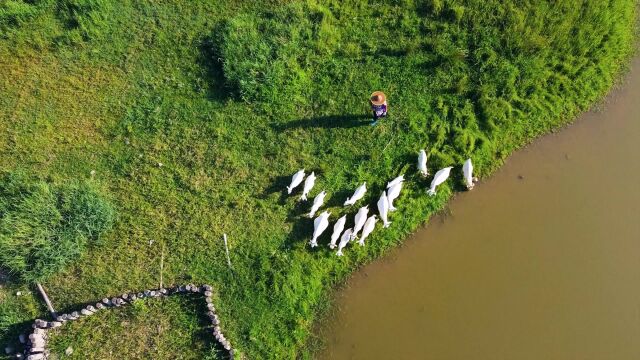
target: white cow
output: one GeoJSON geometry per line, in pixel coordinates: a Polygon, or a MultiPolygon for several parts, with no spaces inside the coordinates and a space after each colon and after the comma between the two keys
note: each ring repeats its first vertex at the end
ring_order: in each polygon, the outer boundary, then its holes
{"type": "Polygon", "coordinates": [[[403,182],[405,180],[404,178],[404,174],[402,174],[394,179],[388,183],[387,184],[386,188],[388,189],[399,183],[403,182]]]}
{"type": "Polygon", "coordinates": [[[359,244],[362,246],[366,245],[365,244],[365,240],[371,233],[374,229],[377,221],[376,215],[375,214],[370,217],[367,220],[362,231],[362,234],[359,240],[359,244]]]}
{"type": "Polygon", "coordinates": [[[427,161],[427,155],[425,150],[421,149],[419,153],[418,162],[418,169],[423,176],[426,177],[428,176],[427,161]]]}
{"type": "Polygon", "coordinates": [[[378,210],[380,215],[380,217],[383,221],[383,227],[386,228],[390,226],[391,222],[389,222],[387,217],[388,213],[389,207],[388,199],[385,192],[383,191],[381,196],[377,203],[378,210]]]}
{"type": "Polygon", "coordinates": [[[312,172],[305,180],[303,191],[301,198],[302,202],[307,200],[307,196],[315,184],[316,177],[314,172],[312,172]]]}
{"type": "Polygon", "coordinates": [[[365,181],[362,185],[357,188],[352,196],[345,201],[344,206],[352,205],[359,200],[364,196],[367,190],[366,187],[366,183],[365,181]]]}
{"type": "Polygon", "coordinates": [[[398,197],[402,188],[403,184],[402,182],[396,184],[387,190],[387,195],[389,206],[389,211],[395,211],[396,209],[393,205],[393,201],[398,197]]]}
{"type": "Polygon", "coordinates": [[[345,215],[338,219],[334,226],[330,244],[329,245],[330,248],[333,249],[336,247],[336,243],[342,232],[344,228],[346,222],[347,216],[345,215]]]}
{"type": "Polygon", "coordinates": [[[289,186],[287,186],[287,191],[290,195],[294,188],[298,186],[303,180],[305,176],[305,172],[304,169],[301,169],[292,176],[292,178],[291,182],[289,186]]]}
{"type": "Polygon", "coordinates": [[[369,210],[368,205],[367,206],[361,207],[357,213],[355,217],[355,224],[353,229],[352,238],[352,239],[356,239],[358,234],[363,227],[367,218],[369,210]]]}
{"type": "Polygon", "coordinates": [[[309,218],[313,218],[314,215],[319,208],[323,205],[325,196],[326,196],[326,191],[323,190],[322,192],[317,195],[314,199],[312,207],[309,214],[308,215],[309,218]]]}
{"type": "Polygon", "coordinates": [[[427,192],[430,196],[434,196],[436,193],[436,187],[441,184],[449,178],[451,168],[453,167],[447,167],[440,170],[435,174],[430,186],[430,188],[427,192]]]}
{"type": "Polygon", "coordinates": [[[328,220],[330,213],[324,210],[314,221],[314,230],[312,239],[309,243],[312,248],[317,246],[317,239],[327,228],[329,224],[328,220]]]}
{"type": "Polygon", "coordinates": [[[343,256],[342,249],[348,244],[351,239],[352,229],[350,228],[346,230],[345,231],[342,236],[340,242],[338,246],[338,250],[336,254],[338,256],[343,256]]]}
{"type": "Polygon", "coordinates": [[[475,184],[473,183],[477,181],[477,178],[473,177],[473,165],[471,160],[469,157],[464,163],[462,168],[465,184],[468,190],[472,190],[475,184]]]}

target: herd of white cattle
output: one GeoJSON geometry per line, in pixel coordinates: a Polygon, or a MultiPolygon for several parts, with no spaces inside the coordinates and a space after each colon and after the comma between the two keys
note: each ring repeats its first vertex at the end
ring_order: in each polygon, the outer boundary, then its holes
{"type": "MultiPolygon", "coordinates": [[[[341,216],[334,225],[329,247],[335,250],[337,242],[337,256],[343,256],[343,250],[348,243],[357,239],[361,246],[365,246],[365,240],[374,230],[378,219],[375,214],[369,216],[369,205],[360,208],[355,216],[353,227],[345,230],[347,215],[341,216]]],[[[380,218],[383,223],[383,228],[389,227],[391,223],[388,219],[389,212],[397,210],[393,205],[394,200],[398,198],[405,180],[403,174],[389,182],[376,204],[380,218]]],[[[304,181],[303,191],[300,200],[305,201],[315,184],[316,176],[313,171],[305,178],[305,170],[301,169],[292,176],[291,182],[287,189],[288,195],[304,181]]],[[[309,243],[312,248],[318,246],[317,240],[329,226],[330,212],[324,211],[315,218],[313,235],[309,243]]],[[[427,191],[430,196],[436,195],[436,187],[449,178],[452,167],[446,167],[436,172],[427,191]]],[[[471,190],[477,180],[473,175],[473,167],[471,159],[467,159],[462,166],[462,171],[466,188],[471,190]]],[[[366,181],[354,191],[352,196],[346,199],[343,206],[350,206],[362,199],[367,191],[366,181]]],[[[327,192],[323,190],[315,196],[308,217],[312,219],[324,203],[327,192]]],[[[424,149],[419,151],[417,167],[422,176],[428,177],[427,162],[427,155],[424,149]]]]}

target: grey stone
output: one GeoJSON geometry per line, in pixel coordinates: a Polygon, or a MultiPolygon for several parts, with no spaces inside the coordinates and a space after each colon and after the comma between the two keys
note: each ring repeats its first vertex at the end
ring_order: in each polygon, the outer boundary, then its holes
{"type": "Polygon", "coordinates": [[[41,340],[43,341],[45,340],[43,335],[41,334],[36,334],[34,333],[29,335],[29,340],[32,342],[41,340]]]}
{"type": "Polygon", "coordinates": [[[47,324],[47,322],[43,320],[39,319],[36,319],[34,322],[35,327],[44,328],[46,328],[47,324]]]}

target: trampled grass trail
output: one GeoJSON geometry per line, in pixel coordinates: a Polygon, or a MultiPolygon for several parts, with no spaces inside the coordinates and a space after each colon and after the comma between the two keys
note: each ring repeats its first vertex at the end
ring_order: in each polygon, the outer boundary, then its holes
{"type": "MultiPolygon", "coordinates": [[[[159,285],[161,257],[163,283],[211,283],[219,292],[217,299],[226,336],[251,359],[311,357],[311,325],[329,305],[331,290],[357,267],[384,254],[445,205],[453,192],[464,188],[459,169],[465,159],[472,158],[477,175],[487,177],[510,153],[530,140],[568,122],[599,99],[612,87],[633,52],[637,4],[632,0],[535,2],[503,0],[293,1],[170,1],[50,0],[34,1],[9,0],[0,4],[0,170],[24,171],[54,185],[80,179],[93,182],[116,206],[118,216],[113,230],[68,270],[44,283],[55,306],[63,310],[108,296],[159,285]],[[320,238],[317,250],[307,247],[314,225],[305,215],[311,206],[285,193],[292,174],[302,167],[319,176],[309,199],[325,188],[331,223],[346,213],[350,227],[357,208],[343,208],[342,202],[365,180],[369,190],[361,203],[372,207],[388,181],[403,172],[407,178],[389,229],[377,228],[363,247],[351,246],[340,259],[328,248],[329,230],[320,238]],[[431,178],[423,179],[415,167],[419,150],[428,149],[430,174],[445,166],[456,166],[452,178],[440,187],[435,198],[425,194],[431,178]],[[376,127],[369,126],[368,94],[381,89],[388,95],[389,116],[376,127]],[[228,234],[232,270],[228,269],[222,234],[228,234]]],[[[95,337],[87,327],[59,333],[59,344],[72,344],[75,358],[86,358],[98,347],[105,358],[194,358],[215,357],[201,334],[200,320],[188,301],[172,301],[91,320],[111,337],[95,337]]],[[[13,344],[27,321],[47,312],[27,286],[11,281],[0,288],[0,345],[13,344]]]]}

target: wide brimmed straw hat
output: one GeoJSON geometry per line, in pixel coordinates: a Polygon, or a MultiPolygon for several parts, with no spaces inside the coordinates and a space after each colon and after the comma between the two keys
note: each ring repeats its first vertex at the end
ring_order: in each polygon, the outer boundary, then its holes
{"type": "Polygon", "coordinates": [[[372,93],[370,99],[371,103],[375,105],[382,105],[386,101],[386,97],[384,93],[380,91],[376,91],[372,93]]]}

